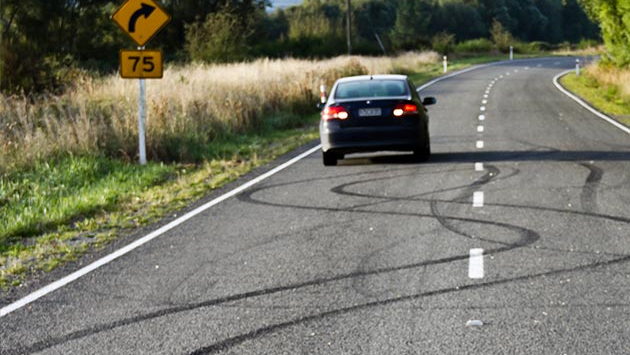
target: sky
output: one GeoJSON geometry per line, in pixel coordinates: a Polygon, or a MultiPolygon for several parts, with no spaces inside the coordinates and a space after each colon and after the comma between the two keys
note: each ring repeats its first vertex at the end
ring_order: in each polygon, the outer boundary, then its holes
{"type": "Polygon", "coordinates": [[[278,7],[286,7],[299,4],[303,1],[301,0],[271,0],[273,8],[274,9],[278,7]]]}

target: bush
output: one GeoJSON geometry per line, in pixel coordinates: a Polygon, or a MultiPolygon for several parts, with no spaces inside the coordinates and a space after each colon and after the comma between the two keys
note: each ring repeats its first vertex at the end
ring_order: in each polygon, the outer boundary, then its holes
{"type": "Polygon", "coordinates": [[[11,94],[48,92],[61,93],[89,74],[85,70],[79,69],[78,65],[72,56],[47,55],[43,57],[24,44],[10,44],[3,41],[0,45],[0,91],[11,94]]]}
{"type": "Polygon", "coordinates": [[[186,42],[185,47],[192,60],[210,63],[219,63],[243,60],[246,56],[247,50],[246,44],[248,35],[249,35],[247,25],[243,25],[243,21],[237,16],[227,11],[221,11],[221,12],[209,14],[204,23],[194,23],[186,27],[186,42]]]}
{"type": "Polygon", "coordinates": [[[596,40],[590,39],[583,39],[578,43],[577,48],[581,50],[597,47],[600,45],[600,42],[596,40]]]}
{"type": "Polygon", "coordinates": [[[443,32],[434,36],[431,41],[432,49],[437,52],[441,54],[449,54],[453,51],[455,43],[455,35],[443,32]]]}
{"type": "Polygon", "coordinates": [[[535,42],[530,42],[528,45],[528,50],[531,52],[550,51],[556,49],[556,46],[547,42],[537,41],[533,41],[535,42]]]}
{"type": "Polygon", "coordinates": [[[485,38],[481,38],[479,39],[475,39],[462,42],[458,43],[454,48],[455,52],[462,53],[487,53],[493,51],[493,43],[489,40],[485,38]]]}
{"type": "Polygon", "coordinates": [[[512,36],[509,31],[507,31],[499,21],[495,19],[493,23],[490,31],[492,39],[495,45],[500,51],[504,52],[508,52],[511,45],[513,44],[514,40],[512,36]]]}

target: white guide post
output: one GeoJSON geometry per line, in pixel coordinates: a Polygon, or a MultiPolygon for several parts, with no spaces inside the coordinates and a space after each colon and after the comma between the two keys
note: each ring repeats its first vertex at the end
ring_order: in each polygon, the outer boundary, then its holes
{"type": "Polygon", "coordinates": [[[323,104],[325,104],[327,100],[326,86],[323,84],[321,84],[320,87],[320,102],[323,104]]]}
{"type": "Polygon", "coordinates": [[[580,74],[580,59],[576,59],[576,75],[579,76],[580,74]]]}
{"type": "Polygon", "coordinates": [[[444,56],[443,59],[443,69],[444,73],[447,73],[448,69],[447,56],[444,56]]]}
{"type": "Polygon", "coordinates": [[[513,46],[510,46],[510,60],[513,60],[513,46]]]}

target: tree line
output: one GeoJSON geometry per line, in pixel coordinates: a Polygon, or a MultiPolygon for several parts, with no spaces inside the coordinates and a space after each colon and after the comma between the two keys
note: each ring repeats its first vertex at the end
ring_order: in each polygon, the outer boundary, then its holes
{"type": "MultiPolygon", "coordinates": [[[[352,0],[353,53],[376,55],[404,50],[436,48],[447,50],[450,43],[489,37],[501,30],[518,40],[551,43],[599,38],[597,10],[587,4],[590,0],[581,0],[591,16],[587,16],[577,0],[352,0]]],[[[195,61],[222,62],[245,60],[263,56],[272,57],[325,57],[346,53],[346,0],[305,0],[303,5],[268,13],[269,0],[163,0],[159,2],[172,17],[171,22],[146,47],[163,49],[167,60],[181,62],[195,61]]],[[[118,50],[125,48],[135,48],[134,44],[109,18],[123,1],[89,0],[0,0],[0,88],[5,92],[55,91],[63,88],[85,72],[112,72],[118,66],[118,50]]],[[[601,4],[613,0],[592,0],[601,4]]]]}

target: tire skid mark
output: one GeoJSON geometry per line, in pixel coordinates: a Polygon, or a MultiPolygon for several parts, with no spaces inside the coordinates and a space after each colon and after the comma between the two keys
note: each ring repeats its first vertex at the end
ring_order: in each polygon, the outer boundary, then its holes
{"type": "MultiPolygon", "coordinates": [[[[521,205],[500,203],[485,203],[485,206],[490,207],[497,207],[519,209],[525,209],[543,212],[550,212],[603,219],[630,224],[630,218],[593,212],[570,210],[550,207],[521,205]]],[[[406,197],[398,197],[371,195],[354,192],[344,191],[336,188],[330,191],[333,191],[352,196],[369,198],[388,199],[394,201],[421,202],[429,202],[433,201],[442,203],[463,204],[468,204],[468,202],[436,199],[429,199],[415,198],[414,196],[406,197]]],[[[437,192],[446,192],[463,188],[462,186],[436,191],[437,192]]],[[[298,206],[288,205],[284,206],[280,205],[273,205],[277,207],[282,207],[299,208],[298,206]]],[[[418,197],[422,197],[431,194],[429,193],[414,195],[418,197]]],[[[358,184],[353,182],[345,185],[346,186],[350,186],[358,184]]],[[[518,168],[514,170],[518,172],[518,168]]],[[[506,179],[505,175],[502,179],[506,179]]],[[[366,180],[365,182],[370,182],[366,180]]]]}
{"type": "MultiPolygon", "coordinates": [[[[64,336],[41,341],[24,348],[8,350],[7,354],[21,354],[38,352],[52,347],[107,331],[122,327],[170,315],[247,299],[300,289],[313,286],[318,286],[334,282],[357,278],[364,277],[420,268],[458,261],[465,260],[470,256],[466,254],[453,256],[393,267],[382,268],[361,272],[354,272],[323,278],[319,278],[304,282],[285,285],[228,296],[191,304],[176,306],[145,314],[95,326],[68,334],[64,336]]],[[[499,253],[534,243],[539,239],[539,235],[530,230],[498,222],[484,221],[458,217],[442,216],[444,218],[466,222],[487,224],[500,227],[517,232],[520,236],[519,240],[513,244],[490,250],[487,253],[499,253]]],[[[361,211],[354,211],[358,213],[375,214],[383,214],[414,217],[429,218],[435,219],[432,215],[389,212],[361,211]]],[[[341,212],[346,210],[331,208],[322,208],[329,211],[341,212]]]]}
{"type": "MultiPolygon", "coordinates": [[[[482,177],[475,181],[467,187],[456,197],[451,201],[446,204],[446,208],[449,210],[453,209],[456,205],[452,204],[452,202],[459,202],[463,203],[469,199],[473,195],[476,190],[485,185],[499,176],[500,170],[493,165],[487,164],[485,169],[486,173],[482,177]]],[[[453,221],[444,217],[444,213],[440,212],[438,206],[439,200],[430,200],[431,212],[432,214],[441,225],[448,230],[456,234],[469,239],[475,239],[491,243],[495,243],[497,242],[483,237],[476,237],[457,227],[453,221]]],[[[506,244],[507,247],[510,244],[506,244]]]]}
{"type": "Polygon", "coordinates": [[[584,184],[580,198],[582,209],[588,212],[595,212],[599,211],[597,200],[597,196],[599,185],[602,179],[604,173],[602,169],[593,164],[589,163],[583,163],[579,165],[589,170],[589,174],[586,179],[584,184]]]}
{"type": "MultiPolygon", "coordinates": [[[[466,254],[453,256],[394,267],[382,268],[366,271],[360,271],[324,278],[319,278],[304,282],[253,291],[191,304],[170,307],[158,311],[95,326],[68,334],[60,337],[44,340],[25,348],[8,350],[8,354],[18,354],[38,352],[52,347],[114,329],[170,315],[231,302],[283,292],[345,280],[419,268],[462,260],[466,260],[470,256],[466,254]]],[[[339,212],[345,212],[425,218],[435,219],[434,215],[381,211],[374,211],[354,209],[350,210],[340,208],[282,205],[253,199],[253,194],[259,191],[275,187],[275,186],[257,187],[238,196],[240,200],[257,204],[295,208],[300,209],[339,212]]],[[[473,223],[480,223],[500,227],[517,232],[521,236],[515,244],[507,244],[503,242],[489,241],[505,245],[487,252],[499,253],[536,242],[540,238],[534,231],[498,222],[494,222],[451,216],[442,215],[441,218],[473,223]]],[[[483,181],[490,181],[484,176],[473,184],[483,181]]]]}
{"type": "MultiPolygon", "coordinates": [[[[372,182],[391,179],[393,177],[385,177],[381,178],[378,178],[366,180],[356,181],[336,186],[329,191],[342,195],[375,199],[388,200],[384,202],[404,201],[409,202],[417,201],[418,202],[430,202],[432,201],[448,203],[463,203],[462,199],[455,201],[451,200],[427,199],[419,199],[422,197],[439,194],[444,192],[457,191],[466,188],[471,185],[463,185],[437,190],[411,195],[407,197],[385,196],[364,194],[355,192],[347,191],[348,187],[362,184],[368,182],[372,182]]],[[[520,174],[520,169],[511,169],[512,171],[508,174],[499,178],[492,178],[493,181],[505,180],[520,174]]],[[[382,202],[373,202],[369,203],[351,206],[353,208],[366,207],[384,203],[382,202]]],[[[477,183],[476,187],[484,184],[481,182],[475,182],[477,183]]],[[[483,179],[487,179],[488,177],[484,175],[483,179]]]]}
{"type": "Polygon", "coordinates": [[[492,287],[514,282],[529,281],[539,278],[552,276],[581,271],[592,268],[599,268],[624,263],[630,261],[630,256],[626,256],[622,258],[592,264],[528,275],[520,276],[512,278],[479,283],[469,284],[461,286],[436,290],[417,294],[387,299],[344,308],[341,308],[280,323],[257,329],[253,331],[223,340],[203,348],[198,349],[187,354],[196,355],[215,354],[229,349],[246,342],[252,340],[298,325],[322,320],[330,317],[334,317],[376,307],[382,307],[403,302],[407,302],[428,297],[492,287]]]}
{"type": "MultiPolygon", "coordinates": [[[[8,350],[7,354],[18,354],[38,352],[52,347],[107,331],[149,320],[193,310],[288,291],[340,281],[442,264],[457,261],[465,260],[470,256],[466,255],[453,256],[394,267],[382,268],[365,271],[359,271],[297,283],[252,291],[191,304],[176,306],[150,313],[95,326],[59,337],[41,341],[24,348],[8,350]]],[[[445,215],[435,210],[437,203],[464,204],[455,200],[404,198],[381,196],[374,196],[351,193],[337,187],[331,191],[389,201],[393,200],[424,201],[432,204],[432,214],[419,214],[384,211],[294,205],[258,200],[253,197],[258,192],[273,188],[321,180],[327,180],[331,177],[322,177],[280,184],[256,187],[243,193],[236,197],[244,202],[275,207],[337,212],[386,215],[436,219],[443,225],[449,225],[454,221],[491,225],[517,232],[521,237],[514,243],[486,240],[502,246],[486,252],[496,254],[531,245],[541,238],[535,231],[499,222],[445,215]]],[[[330,311],[258,329],[248,333],[224,340],[192,352],[191,354],[209,354],[218,352],[248,341],[295,325],[340,315],[373,307],[380,306],[448,293],[487,287],[552,275],[583,270],[630,261],[630,256],[625,255],[617,259],[571,268],[483,283],[479,283],[438,290],[397,298],[388,299],[330,311]]],[[[547,208],[502,204],[493,204],[493,206],[540,210],[602,218],[630,224],[630,219],[593,213],[547,208]]],[[[492,180],[490,172],[468,186],[459,188],[474,189],[492,180]]],[[[402,174],[379,179],[391,179],[410,174],[402,174]]],[[[373,174],[376,172],[366,172],[365,174],[373,174]]],[[[359,173],[346,176],[362,175],[359,173]]],[[[460,200],[465,194],[460,194],[460,200]]],[[[458,229],[457,234],[463,234],[458,229]]]]}

